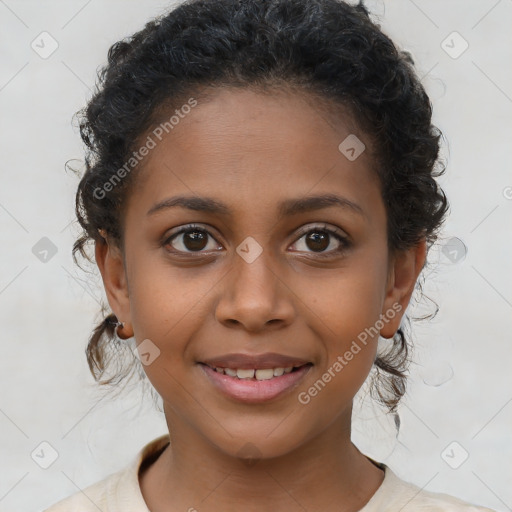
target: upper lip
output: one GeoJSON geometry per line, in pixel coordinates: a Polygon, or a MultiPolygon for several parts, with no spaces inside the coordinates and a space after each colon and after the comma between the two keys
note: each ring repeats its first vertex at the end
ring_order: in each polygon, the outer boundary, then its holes
{"type": "Polygon", "coordinates": [[[252,355],[240,353],[234,353],[222,355],[201,361],[202,363],[212,367],[216,367],[236,369],[257,369],[280,368],[297,367],[309,363],[309,361],[296,357],[269,352],[257,355],[252,355]]]}

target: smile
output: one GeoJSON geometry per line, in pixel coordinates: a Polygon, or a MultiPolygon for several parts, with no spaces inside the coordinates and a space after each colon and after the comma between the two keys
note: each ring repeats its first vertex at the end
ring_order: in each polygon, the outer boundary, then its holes
{"type": "Polygon", "coordinates": [[[252,379],[260,381],[265,380],[269,380],[275,377],[279,377],[285,374],[291,373],[293,371],[294,367],[281,368],[283,367],[276,368],[260,369],[237,369],[217,367],[214,370],[221,374],[223,374],[240,379],[252,379]]]}
{"type": "Polygon", "coordinates": [[[309,363],[298,366],[267,368],[240,368],[214,367],[200,363],[200,366],[211,384],[225,396],[238,402],[259,403],[269,401],[278,397],[298,386],[313,365],[309,363]]]}

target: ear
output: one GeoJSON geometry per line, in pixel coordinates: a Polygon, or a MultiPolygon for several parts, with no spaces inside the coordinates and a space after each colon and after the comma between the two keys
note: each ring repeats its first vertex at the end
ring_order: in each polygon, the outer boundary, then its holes
{"type": "Polygon", "coordinates": [[[101,274],[109,305],[119,321],[124,323],[131,330],[131,319],[130,310],[129,293],[124,262],[120,249],[111,241],[106,236],[101,240],[96,242],[95,247],[95,259],[101,274]]]}
{"type": "Polygon", "coordinates": [[[402,318],[408,305],[418,277],[423,267],[426,257],[426,240],[422,239],[417,245],[409,249],[398,251],[391,257],[389,267],[388,278],[382,312],[382,317],[387,320],[380,332],[380,336],[384,338],[392,338],[398,329],[402,318]],[[393,312],[393,316],[389,313],[393,312]]]}

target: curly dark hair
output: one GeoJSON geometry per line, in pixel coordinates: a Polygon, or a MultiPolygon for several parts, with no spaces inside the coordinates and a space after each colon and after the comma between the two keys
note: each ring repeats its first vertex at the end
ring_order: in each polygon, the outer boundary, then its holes
{"type": "MultiPolygon", "coordinates": [[[[106,243],[99,230],[103,230],[123,250],[122,221],[127,198],[135,183],[136,169],[100,198],[95,192],[108,183],[132,154],[142,135],[167,112],[208,87],[236,87],[272,90],[279,87],[316,96],[332,107],[339,106],[349,111],[353,119],[373,143],[375,170],[380,179],[383,198],[387,210],[388,246],[393,251],[416,246],[425,237],[429,249],[435,241],[448,209],[448,201],[435,179],[446,170],[439,157],[441,133],[431,122],[432,110],[430,101],[415,72],[412,59],[408,53],[400,50],[371,18],[363,3],[352,5],[340,0],[187,0],[167,13],[147,23],[141,31],[112,45],[108,53],[108,63],[99,71],[97,89],[89,103],[79,114],[81,137],[86,145],[85,170],[76,193],[76,214],[83,231],[73,246],[73,258],[77,265],[76,252],[91,261],[85,250],[87,242],[106,243]]],[[[371,394],[393,412],[405,393],[410,348],[403,321],[388,350],[375,359],[371,394]]],[[[115,334],[116,316],[110,312],[94,329],[86,350],[89,367],[95,380],[101,384],[114,384],[125,378],[135,364],[134,355],[127,371],[120,362],[121,346],[115,334]],[[113,360],[119,368],[114,377],[101,380],[113,360]]]]}

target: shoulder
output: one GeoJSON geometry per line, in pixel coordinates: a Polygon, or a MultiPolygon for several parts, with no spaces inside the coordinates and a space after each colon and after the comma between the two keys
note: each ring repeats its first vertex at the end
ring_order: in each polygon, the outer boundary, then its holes
{"type": "Polygon", "coordinates": [[[110,510],[109,504],[112,500],[113,492],[121,478],[123,472],[119,472],[113,474],[102,480],[58,502],[49,508],[44,510],[44,512],[97,512],[98,509],[106,511],[110,510]]]}
{"type": "Polygon", "coordinates": [[[401,479],[385,464],[380,463],[380,465],[385,472],[385,477],[381,486],[367,504],[360,512],[395,512],[398,510],[405,512],[497,512],[491,509],[473,504],[456,497],[448,494],[429,491],[422,489],[416,485],[401,479]]]}
{"type": "Polygon", "coordinates": [[[154,440],[142,448],[128,466],[121,470],[108,476],[104,479],[79,491],[47,508],[42,512],[99,512],[120,512],[149,512],[141,493],[138,477],[140,466],[149,458],[162,450],[169,442],[169,435],[167,434],[154,440]]]}

